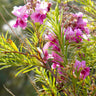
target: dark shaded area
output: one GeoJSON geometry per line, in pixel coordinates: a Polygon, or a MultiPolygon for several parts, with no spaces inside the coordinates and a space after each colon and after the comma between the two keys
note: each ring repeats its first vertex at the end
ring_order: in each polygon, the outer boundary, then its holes
{"type": "Polygon", "coordinates": [[[36,96],[36,95],[35,91],[30,82],[27,76],[25,75],[27,74],[22,74],[16,77],[15,76],[16,72],[12,71],[16,69],[12,68],[13,69],[10,68],[5,70],[0,71],[0,96],[10,96],[10,94],[5,90],[4,86],[6,86],[6,88],[7,88],[16,96],[30,96],[32,93],[33,95],[32,96],[36,96]]]}

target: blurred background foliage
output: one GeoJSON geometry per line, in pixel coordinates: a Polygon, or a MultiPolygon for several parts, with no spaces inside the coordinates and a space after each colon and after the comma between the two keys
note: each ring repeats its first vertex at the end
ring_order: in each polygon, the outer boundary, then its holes
{"type": "MultiPolygon", "coordinates": [[[[11,14],[11,10],[12,11],[14,6],[17,6],[25,4],[24,3],[24,1],[22,0],[0,0],[0,13],[2,13],[4,18],[8,21],[14,18],[15,17],[11,14]]],[[[2,25],[6,23],[4,21],[0,16],[0,32],[3,32],[2,25]]]]}
{"type": "MultiPolygon", "coordinates": [[[[14,72],[14,68],[8,68],[10,69],[1,70],[0,73],[0,96],[11,96],[7,90],[9,90],[16,96],[31,96],[29,95],[33,96],[37,96],[35,91],[33,87],[30,82],[30,81],[26,75],[27,74],[20,75],[17,77],[15,77],[16,72],[14,72]]],[[[11,14],[11,10],[12,11],[14,6],[20,6],[24,5],[24,0],[0,0],[0,12],[8,23],[10,23],[10,21],[16,18],[16,17],[11,14]]],[[[0,15],[0,34],[6,34],[6,31],[10,31],[12,30],[9,30],[7,28],[9,28],[8,27],[0,15]],[[5,27],[7,30],[6,30],[4,30],[5,27]]],[[[16,43],[19,47],[19,44],[18,39],[14,36],[15,35],[11,33],[12,38],[16,43]]],[[[29,74],[33,74],[32,72],[29,74]]],[[[23,30],[18,29],[21,31],[23,30]]]]}

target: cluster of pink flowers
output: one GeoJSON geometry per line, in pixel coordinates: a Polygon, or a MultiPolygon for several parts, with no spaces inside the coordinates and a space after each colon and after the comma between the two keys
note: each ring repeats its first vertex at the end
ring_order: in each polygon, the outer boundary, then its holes
{"type": "Polygon", "coordinates": [[[83,34],[87,34],[88,36],[89,32],[89,29],[87,27],[87,22],[82,19],[83,15],[84,14],[80,12],[76,14],[72,14],[72,18],[73,18],[72,22],[70,21],[72,24],[69,25],[71,26],[69,26],[65,29],[66,39],[67,40],[69,40],[69,42],[74,42],[78,43],[82,41],[83,35],[83,34]]]}
{"type": "Polygon", "coordinates": [[[56,52],[60,53],[59,43],[57,38],[55,34],[53,33],[48,34],[50,35],[45,35],[45,38],[50,42],[48,42],[44,45],[43,50],[45,60],[50,59],[51,58],[53,63],[52,66],[53,70],[54,69],[58,66],[58,67],[62,67],[63,66],[59,63],[62,62],[63,64],[63,60],[62,57],[58,55],[55,51],[58,51],[56,52]],[[48,54],[48,48],[51,47],[52,47],[52,51],[51,54],[48,54]]]}
{"type": "MultiPolygon", "coordinates": [[[[52,65],[52,69],[56,69],[57,67],[58,73],[62,75],[63,74],[62,69],[64,68],[61,63],[65,63],[64,62],[61,56],[58,55],[55,51],[59,52],[60,53],[59,45],[58,40],[57,40],[55,35],[51,34],[47,35],[46,39],[50,41],[48,42],[47,42],[43,48],[44,56],[44,58],[42,58],[46,61],[45,62],[49,59],[51,58],[53,63],[52,65]],[[52,54],[48,54],[48,48],[51,47],[52,47],[52,54]]],[[[77,69],[77,72],[81,71],[80,72],[80,77],[81,79],[85,79],[89,74],[90,70],[90,67],[86,67],[85,63],[86,65],[86,62],[84,61],[81,62],[77,60],[76,61],[74,65],[74,69],[75,69],[73,72],[74,74],[77,69]]]]}
{"type": "Polygon", "coordinates": [[[14,27],[18,27],[19,26],[23,28],[24,30],[27,25],[27,19],[29,15],[27,14],[27,10],[26,6],[21,6],[17,7],[15,6],[13,11],[11,12],[17,17],[16,24],[14,24],[14,27]]]}
{"type": "Polygon", "coordinates": [[[80,72],[80,77],[81,79],[85,79],[89,74],[90,70],[90,67],[86,67],[85,63],[86,65],[86,62],[84,61],[81,62],[77,60],[75,62],[74,68],[75,70],[73,72],[74,74],[77,69],[77,72],[81,71],[80,72]]]}
{"type": "MultiPolygon", "coordinates": [[[[60,54],[61,52],[58,39],[56,35],[54,34],[56,33],[50,33],[47,35],[45,35],[45,39],[49,41],[44,45],[43,50],[44,56],[43,60],[44,58],[45,62],[49,59],[52,59],[52,69],[56,69],[57,67],[58,73],[62,75],[63,73],[62,74],[62,70],[64,67],[63,68],[62,63],[64,63],[64,60],[61,58],[64,58],[60,56],[62,55],[58,55],[58,53],[60,54]],[[52,50],[49,55],[48,50],[50,47],[52,50]]],[[[74,24],[75,22],[74,26],[70,27],[72,26],[67,27],[65,30],[64,36],[65,34],[66,36],[66,40],[68,40],[71,44],[71,42],[75,42],[77,43],[81,42],[83,38],[83,34],[84,34],[88,35],[89,33],[89,31],[87,27],[86,28],[87,23],[82,19],[83,14],[81,13],[77,13],[79,14],[73,14],[73,17],[77,20],[73,20],[74,24]]],[[[82,67],[82,69],[80,73],[80,78],[81,78],[85,79],[87,75],[88,77],[90,70],[90,68],[85,66],[85,61],[79,62],[81,61],[76,60],[76,62],[74,66],[75,70],[78,66],[78,72],[82,67]]]]}
{"type": "Polygon", "coordinates": [[[15,6],[12,12],[14,16],[15,15],[17,18],[16,22],[13,27],[15,27],[15,28],[19,26],[24,29],[27,27],[27,20],[30,15],[31,19],[32,21],[33,19],[34,23],[36,22],[40,22],[38,23],[43,24],[43,21],[46,17],[47,12],[49,12],[50,11],[51,3],[45,2],[37,2],[36,4],[35,11],[34,9],[33,11],[34,7],[35,6],[31,7],[31,3],[29,1],[26,5],[17,7],[15,6]]]}

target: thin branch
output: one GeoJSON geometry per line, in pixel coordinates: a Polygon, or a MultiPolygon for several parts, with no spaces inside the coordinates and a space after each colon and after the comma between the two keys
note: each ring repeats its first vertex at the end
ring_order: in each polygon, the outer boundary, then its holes
{"type": "Polygon", "coordinates": [[[14,18],[8,11],[3,4],[2,7],[9,16],[14,19],[14,18]]]}
{"type": "Polygon", "coordinates": [[[0,15],[4,21],[10,28],[14,35],[22,42],[23,42],[17,35],[12,28],[8,23],[1,12],[0,11],[0,15]]]}
{"type": "Polygon", "coordinates": [[[23,44],[27,44],[24,46],[28,46],[27,49],[28,47],[28,51],[32,52],[31,48],[30,50],[30,45],[29,47],[27,40],[26,42],[26,37],[25,39],[22,33],[20,34],[23,39],[25,43],[23,44]]]}
{"type": "Polygon", "coordinates": [[[37,88],[36,87],[35,83],[33,82],[30,76],[26,73],[27,77],[29,78],[30,82],[33,86],[39,96],[40,96],[40,94],[37,88]]]}
{"type": "MultiPolygon", "coordinates": [[[[1,52],[5,54],[10,53],[16,53],[28,56],[33,57],[34,57],[45,65],[44,61],[43,61],[37,56],[35,54],[31,55],[27,53],[20,52],[14,51],[3,51],[5,52],[1,52]]],[[[43,65],[40,66],[45,67],[43,65]]]]}
{"type": "Polygon", "coordinates": [[[24,4],[28,3],[26,2],[28,1],[24,0],[24,4]]]}
{"type": "Polygon", "coordinates": [[[82,8],[78,8],[78,7],[73,5],[67,4],[68,6],[69,7],[79,11],[84,13],[88,15],[89,16],[90,16],[95,19],[96,19],[96,16],[86,11],[82,8]]]}
{"type": "MultiPolygon", "coordinates": [[[[28,55],[28,53],[19,52],[15,51],[4,51],[6,52],[1,52],[5,54],[10,53],[16,53],[24,55],[28,55]]],[[[31,56],[32,56],[32,55],[31,54],[31,56]]]]}
{"type": "Polygon", "coordinates": [[[4,85],[3,84],[4,89],[10,94],[13,96],[16,96],[4,85]]]}

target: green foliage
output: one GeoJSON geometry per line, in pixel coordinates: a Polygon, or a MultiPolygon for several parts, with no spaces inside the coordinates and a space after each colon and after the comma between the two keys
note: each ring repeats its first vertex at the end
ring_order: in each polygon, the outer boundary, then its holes
{"type": "Polygon", "coordinates": [[[56,96],[60,96],[60,95],[56,87],[56,81],[54,76],[52,76],[51,72],[49,72],[43,68],[42,67],[36,68],[34,72],[36,73],[35,79],[36,77],[35,82],[41,82],[42,88],[44,88],[40,90],[41,92],[40,96],[54,96],[52,95],[56,96]]]}
{"type": "MultiPolygon", "coordinates": [[[[34,56],[29,53],[26,52],[25,54],[22,50],[23,50],[22,47],[24,46],[20,46],[20,48],[18,49],[14,42],[10,39],[7,39],[7,34],[5,38],[2,34],[2,36],[0,36],[0,65],[2,65],[2,68],[1,66],[0,70],[6,68],[14,66],[19,67],[18,71],[19,69],[19,71],[16,75],[16,77],[19,73],[23,72],[25,72],[23,73],[28,72],[32,70],[34,65],[36,65],[40,66],[40,62],[36,59],[35,54],[34,56]]],[[[37,52],[33,51],[33,47],[31,51],[35,52],[34,53],[34,54],[37,52]]],[[[27,43],[30,44],[30,42],[27,43]]]]}
{"type": "MultiPolygon", "coordinates": [[[[84,39],[83,42],[79,43],[74,43],[76,42],[70,43],[66,39],[66,33],[64,36],[64,30],[65,26],[69,20],[70,19],[70,15],[64,23],[63,27],[61,29],[64,11],[63,10],[59,10],[59,3],[62,1],[58,0],[54,11],[52,10],[47,14],[47,18],[45,19],[44,24],[40,25],[39,23],[35,23],[28,21],[29,25],[32,27],[32,31],[30,27],[26,27],[30,34],[30,37],[26,38],[25,37],[23,42],[20,38],[20,42],[21,44],[18,48],[14,41],[11,40],[11,36],[10,38],[7,37],[7,33],[5,36],[3,35],[0,36],[0,70],[11,67],[16,67],[17,73],[15,76],[17,76],[21,73],[26,73],[33,70],[35,74],[34,81],[37,83],[35,84],[40,83],[41,87],[41,90],[40,88],[36,89],[40,92],[36,92],[41,96],[87,96],[91,91],[92,96],[95,94],[96,90],[91,90],[91,89],[96,82],[96,56],[96,37],[92,35],[89,41],[84,39]],[[50,66],[53,62],[50,60],[47,61],[43,60],[45,54],[43,52],[43,47],[45,43],[43,36],[46,31],[46,30],[52,33],[57,38],[59,42],[58,47],[61,51],[59,52],[52,50],[62,58],[64,62],[58,62],[64,67],[60,67],[61,75],[58,71],[58,68],[53,70],[50,66]],[[76,59],[80,60],[78,61],[85,60],[86,62],[86,66],[89,66],[90,68],[90,75],[83,80],[82,78],[79,78],[81,69],[77,72],[73,67],[76,59]],[[75,70],[76,72],[73,71],[75,70]]],[[[96,10],[94,10],[94,8],[92,7],[96,7],[91,5],[95,4],[90,0],[81,0],[81,2],[80,3],[86,6],[86,11],[91,12],[92,10],[92,16],[95,15],[96,10]],[[90,9],[87,8],[91,7],[90,8],[90,9]]],[[[50,51],[51,53],[51,48],[50,51]]]]}
{"type": "Polygon", "coordinates": [[[56,52],[57,54],[61,56],[64,61],[63,66],[64,64],[64,66],[68,64],[67,60],[68,58],[67,59],[68,53],[67,55],[68,51],[68,47],[69,45],[67,43],[65,38],[67,37],[65,36],[64,35],[64,28],[70,17],[69,17],[67,21],[66,19],[66,22],[64,24],[62,29],[61,30],[62,23],[62,19],[64,11],[65,10],[61,10],[61,15],[60,12],[58,2],[55,8],[55,9],[54,13],[52,10],[51,15],[49,14],[51,13],[47,14],[47,16],[49,20],[48,19],[49,25],[51,25],[51,27],[49,26],[46,27],[48,27],[50,32],[52,32],[52,33],[54,36],[53,32],[54,32],[59,42],[59,45],[61,46],[57,46],[61,49],[61,52],[60,53],[56,52]]]}
{"type": "Polygon", "coordinates": [[[96,6],[95,2],[91,0],[74,0],[77,2],[85,6],[84,7],[84,8],[86,12],[84,13],[88,12],[88,15],[94,19],[96,20],[96,10],[95,6],[96,6]]]}

